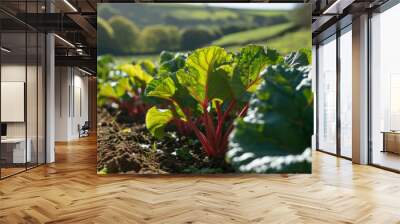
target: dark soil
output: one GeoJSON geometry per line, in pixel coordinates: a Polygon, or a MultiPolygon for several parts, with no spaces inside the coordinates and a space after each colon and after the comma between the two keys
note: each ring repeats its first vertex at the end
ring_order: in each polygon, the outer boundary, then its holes
{"type": "Polygon", "coordinates": [[[142,119],[136,123],[132,119],[128,119],[122,115],[115,114],[104,109],[98,111],[99,120],[97,138],[98,147],[97,156],[97,168],[100,173],[128,173],[151,174],[182,173],[222,173],[233,172],[232,168],[225,162],[223,158],[217,159],[211,159],[207,157],[203,151],[199,142],[194,136],[180,136],[173,131],[167,131],[166,136],[162,139],[156,139],[148,132],[142,119]]]}

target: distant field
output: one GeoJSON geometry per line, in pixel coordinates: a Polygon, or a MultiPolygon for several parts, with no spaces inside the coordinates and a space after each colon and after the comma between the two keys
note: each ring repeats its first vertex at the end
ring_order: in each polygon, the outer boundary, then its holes
{"type": "Polygon", "coordinates": [[[242,11],[252,15],[267,16],[279,16],[283,15],[288,16],[288,11],[282,10],[242,10],[242,11]]]}
{"type": "Polygon", "coordinates": [[[270,41],[266,42],[261,42],[257,44],[264,44],[271,48],[278,49],[281,53],[286,54],[292,51],[295,51],[300,49],[301,48],[307,48],[305,47],[311,48],[312,42],[311,31],[308,29],[304,29],[291,33],[289,33],[279,38],[276,38],[270,41]]]}
{"type": "Polygon", "coordinates": [[[123,15],[137,24],[141,28],[149,25],[160,24],[165,24],[169,22],[165,18],[175,18],[181,22],[178,24],[172,24],[181,27],[185,27],[191,25],[200,25],[209,26],[211,21],[216,22],[220,25],[225,24],[233,24],[244,23],[252,24],[251,20],[256,16],[267,17],[270,19],[274,17],[276,18],[280,17],[287,18],[288,11],[278,10],[260,10],[238,9],[219,7],[206,7],[203,5],[177,4],[134,4],[133,8],[130,3],[103,3],[99,5],[98,12],[99,16],[108,20],[113,15],[123,15]]]}
{"type": "Polygon", "coordinates": [[[234,19],[238,19],[239,15],[239,14],[231,10],[218,10],[218,12],[217,13],[204,10],[189,10],[191,11],[183,10],[176,10],[173,14],[169,15],[178,18],[183,18],[195,20],[213,20],[234,19]]]}
{"type": "MultiPolygon", "coordinates": [[[[276,49],[282,53],[282,54],[286,54],[290,52],[295,51],[306,46],[311,47],[311,35],[310,30],[302,29],[297,31],[288,33],[281,37],[275,38],[267,42],[263,41],[255,42],[255,44],[266,46],[276,49]]],[[[158,62],[158,54],[150,55],[128,56],[115,56],[116,64],[125,63],[131,63],[132,61],[143,60],[150,60],[156,63],[158,62]]],[[[240,48],[244,46],[239,44],[234,46],[229,47],[225,48],[230,51],[236,52],[240,48]]]]}
{"type": "MultiPolygon", "coordinates": [[[[268,41],[264,41],[256,42],[255,44],[266,46],[276,49],[281,53],[284,54],[301,49],[301,48],[310,47],[311,49],[311,34],[310,30],[306,29],[302,29],[297,31],[288,33],[287,34],[277,38],[268,41]]],[[[231,51],[235,52],[242,47],[244,46],[242,45],[235,45],[237,46],[228,47],[227,49],[231,51]]]]}
{"type": "Polygon", "coordinates": [[[240,14],[253,15],[269,17],[285,16],[288,13],[284,11],[277,11],[279,10],[274,11],[260,10],[241,10],[218,8],[211,10],[212,11],[201,9],[198,10],[194,9],[189,10],[187,9],[182,10],[178,8],[174,13],[169,15],[178,18],[182,18],[202,20],[212,20],[235,19],[239,19],[240,14]]]}
{"type": "Polygon", "coordinates": [[[294,25],[291,23],[285,23],[283,24],[275,25],[241,32],[239,32],[227,35],[213,42],[212,45],[225,46],[230,46],[235,45],[246,44],[252,42],[256,42],[267,39],[271,37],[292,27],[294,25]]]}
{"type": "MultiPolygon", "coordinates": [[[[283,54],[286,54],[290,52],[295,51],[301,48],[307,47],[311,47],[311,34],[310,30],[306,29],[302,29],[297,31],[288,33],[282,36],[283,37],[278,37],[268,41],[257,41],[253,43],[256,44],[266,46],[276,49],[283,54]]],[[[157,63],[159,55],[158,54],[150,55],[126,56],[115,56],[116,64],[125,63],[131,63],[132,61],[145,60],[150,60],[157,63]]],[[[237,45],[226,48],[227,50],[235,52],[246,44],[237,44],[237,45]]],[[[253,29],[248,32],[254,31],[253,29]]]]}

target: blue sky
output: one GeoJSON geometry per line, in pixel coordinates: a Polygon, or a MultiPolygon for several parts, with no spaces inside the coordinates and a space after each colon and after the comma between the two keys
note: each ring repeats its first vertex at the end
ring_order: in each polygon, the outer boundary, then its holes
{"type": "Polygon", "coordinates": [[[292,9],[298,5],[300,4],[292,3],[186,3],[189,4],[195,4],[197,5],[202,4],[206,4],[209,6],[217,7],[236,8],[258,9],[263,10],[288,10],[292,9]]]}

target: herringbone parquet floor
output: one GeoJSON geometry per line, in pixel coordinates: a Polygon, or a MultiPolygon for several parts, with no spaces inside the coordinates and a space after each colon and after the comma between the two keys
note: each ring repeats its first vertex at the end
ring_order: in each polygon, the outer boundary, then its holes
{"type": "Polygon", "coordinates": [[[210,223],[214,224],[235,223],[366,223],[377,224],[400,223],[400,175],[375,168],[366,166],[353,165],[348,161],[317,152],[313,156],[313,175],[266,175],[260,176],[248,175],[208,176],[177,176],[173,177],[159,176],[140,177],[136,176],[110,176],[102,177],[96,175],[96,142],[94,137],[67,144],[57,144],[57,163],[43,166],[19,175],[0,181],[0,223],[117,223],[164,223],[168,224],[191,223],[210,223]]]}

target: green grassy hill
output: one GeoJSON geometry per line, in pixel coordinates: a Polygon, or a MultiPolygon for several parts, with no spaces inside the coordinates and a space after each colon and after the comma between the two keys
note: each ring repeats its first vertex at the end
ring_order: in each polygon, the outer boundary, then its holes
{"type": "MultiPolygon", "coordinates": [[[[297,31],[288,33],[280,37],[274,38],[270,40],[266,41],[261,41],[253,43],[256,44],[261,45],[272,48],[277,49],[280,53],[285,55],[290,52],[296,51],[302,48],[311,48],[312,43],[311,35],[311,31],[308,29],[304,29],[304,28],[297,31]]],[[[243,47],[243,45],[235,45],[237,46],[233,46],[226,48],[229,50],[235,52],[239,49],[243,47]]]]}
{"type": "MultiPolygon", "coordinates": [[[[98,16],[104,19],[104,23],[110,22],[111,28],[118,27],[111,23],[113,16],[118,15],[123,16],[128,22],[132,21],[136,28],[136,35],[131,35],[136,41],[135,46],[130,51],[126,51],[123,44],[121,49],[111,48],[108,53],[119,55],[119,59],[123,61],[130,61],[134,59],[149,58],[153,59],[153,55],[158,55],[162,50],[185,51],[209,45],[215,45],[234,50],[248,44],[254,44],[267,45],[276,48],[284,54],[311,45],[310,30],[306,25],[299,23],[297,18],[291,10],[266,10],[212,7],[201,4],[196,5],[188,4],[144,4],[138,3],[134,4],[128,3],[100,3],[98,7],[98,16]]],[[[110,40],[98,46],[114,46],[116,39],[110,31],[110,40]]],[[[124,29],[120,29],[118,36],[123,36],[124,29]]]]}
{"type": "Polygon", "coordinates": [[[285,24],[281,24],[254,29],[246,31],[239,32],[224,36],[221,38],[213,42],[212,45],[224,46],[228,46],[253,43],[268,39],[277,35],[293,27],[293,23],[283,23],[285,24]]]}
{"type": "MultiPolygon", "coordinates": [[[[306,47],[311,48],[312,43],[311,42],[311,33],[309,29],[300,29],[300,30],[293,32],[288,33],[281,37],[275,38],[268,41],[264,41],[256,42],[255,44],[261,45],[272,48],[277,49],[283,54],[285,55],[289,53],[306,47]]],[[[153,55],[129,56],[120,57],[116,57],[117,63],[129,63],[133,61],[143,60],[147,59],[157,63],[158,58],[158,54],[153,55]]],[[[227,50],[235,52],[239,49],[243,47],[243,45],[232,46],[227,48],[227,50]]]]}
{"type": "Polygon", "coordinates": [[[211,22],[214,25],[230,25],[234,24],[243,25],[247,25],[264,19],[263,23],[275,24],[288,21],[287,11],[261,10],[243,10],[228,8],[207,7],[203,5],[177,4],[146,4],[114,3],[101,3],[98,7],[98,15],[107,20],[114,15],[123,15],[134,22],[140,27],[157,24],[166,24],[175,25],[179,27],[183,27],[197,25],[209,26],[211,22]]]}
{"type": "Polygon", "coordinates": [[[308,29],[302,29],[292,33],[289,33],[279,38],[276,38],[270,41],[256,43],[258,44],[262,44],[275,49],[279,49],[280,53],[286,54],[290,52],[298,50],[301,48],[310,48],[311,50],[312,42],[311,31],[308,29]]]}

